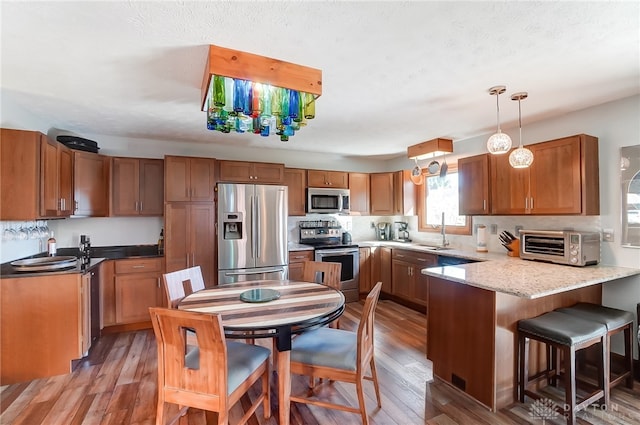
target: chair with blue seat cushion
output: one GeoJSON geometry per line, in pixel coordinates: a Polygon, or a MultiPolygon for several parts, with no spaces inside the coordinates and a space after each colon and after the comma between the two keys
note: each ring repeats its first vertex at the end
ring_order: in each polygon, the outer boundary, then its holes
{"type": "MultiPolygon", "coordinates": [[[[613,379],[609,379],[609,390],[621,382],[625,380],[627,388],[633,388],[633,354],[632,350],[633,338],[632,332],[634,320],[634,316],[631,312],[595,304],[589,303],[579,303],[570,307],[557,309],[557,311],[600,323],[605,325],[607,329],[607,345],[611,350],[611,336],[620,332],[624,332],[625,361],[624,359],[625,370],[613,379]]],[[[610,355],[606,357],[609,364],[608,369],[611,371],[610,355]]]]}
{"type": "Polygon", "coordinates": [[[526,395],[536,400],[544,397],[538,393],[529,389],[530,384],[544,378],[554,383],[558,376],[564,381],[565,397],[564,406],[556,406],[561,414],[565,415],[568,425],[576,424],[576,413],[596,401],[602,399],[608,405],[608,374],[606,358],[608,353],[607,346],[606,327],[602,324],[560,312],[552,311],[533,318],[520,320],[517,326],[518,330],[519,384],[519,401],[524,403],[526,395]],[[586,396],[578,403],[577,399],[576,358],[576,352],[596,344],[600,344],[601,349],[600,358],[600,367],[598,373],[598,387],[586,396]],[[529,377],[529,340],[534,340],[547,345],[547,356],[546,369],[529,377]],[[559,362],[553,362],[550,357],[558,358],[557,351],[563,355],[564,363],[564,374],[561,373],[559,362]]]}
{"type": "Polygon", "coordinates": [[[382,285],[379,281],[367,296],[358,328],[356,332],[324,327],[311,331],[305,332],[293,339],[290,357],[291,364],[290,369],[292,374],[303,375],[313,377],[326,378],[332,381],[355,383],[359,404],[358,408],[300,396],[291,396],[291,401],[316,405],[360,414],[364,425],[368,424],[363,387],[363,379],[373,381],[378,407],[381,407],[381,402],[374,357],[374,326],[375,310],[382,285]],[[371,372],[371,376],[365,376],[368,366],[371,372]]]}
{"type": "Polygon", "coordinates": [[[180,406],[178,416],[172,418],[168,423],[172,423],[180,416],[184,416],[190,407],[218,413],[217,424],[228,424],[228,413],[231,408],[253,385],[257,381],[261,378],[261,391],[238,423],[243,424],[253,415],[258,406],[262,403],[265,418],[270,418],[269,365],[270,351],[264,347],[234,342],[226,342],[219,315],[153,307],[149,309],[157,342],[158,358],[158,400],[156,418],[156,425],[165,425],[165,403],[172,403],[180,406]],[[197,341],[197,348],[188,350],[186,342],[186,330],[194,331],[197,341]]]}

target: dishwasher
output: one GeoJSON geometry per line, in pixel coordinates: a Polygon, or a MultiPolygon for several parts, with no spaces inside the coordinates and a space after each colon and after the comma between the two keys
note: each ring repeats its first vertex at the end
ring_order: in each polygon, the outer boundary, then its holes
{"type": "Polygon", "coordinates": [[[464,264],[477,262],[478,261],[464,258],[454,257],[448,256],[438,255],[438,266],[440,267],[444,266],[464,264]]]}

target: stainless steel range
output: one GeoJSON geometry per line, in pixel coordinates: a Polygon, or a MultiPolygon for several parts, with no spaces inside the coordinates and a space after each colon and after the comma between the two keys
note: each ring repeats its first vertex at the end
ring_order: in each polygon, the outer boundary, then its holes
{"type": "Polygon", "coordinates": [[[341,270],[340,287],[345,297],[346,302],[358,301],[359,297],[359,249],[357,245],[351,244],[343,244],[342,239],[343,229],[336,220],[314,220],[312,221],[303,221],[299,223],[300,237],[300,243],[314,246],[315,261],[330,262],[336,262],[342,265],[341,270]]]}

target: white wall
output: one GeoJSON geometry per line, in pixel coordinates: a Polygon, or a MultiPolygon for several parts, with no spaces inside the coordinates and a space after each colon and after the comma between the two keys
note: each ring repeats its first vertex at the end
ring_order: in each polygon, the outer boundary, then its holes
{"type": "MultiPolygon", "coordinates": [[[[540,122],[530,123],[525,112],[523,118],[523,143],[528,144],[582,133],[599,137],[601,215],[597,217],[475,217],[475,223],[497,224],[500,230],[513,228],[516,223],[531,228],[573,228],[584,230],[614,229],[615,243],[602,242],[602,263],[640,269],[640,250],[620,247],[621,224],[619,155],[620,147],[638,144],[640,140],[640,95],[627,98],[540,122]]],[[[220,148],[204,143],[190,143],[118,138],[99,135],[85,134],[81,136],[98,141],[102,153],[115,156],[158,157],[168,154],[213,157],[221,159],[245,159],[285,163],[289,167],[328,169],[370,172],[413,168],[413,163],[402,156],[389,161],[356,159],[324,154],[302,154],[291,151],[228,147],[220,148]]],[[[91,218],[49,221],[50,227],[54,228],[60,246],[75,246],[80,233],[90,234],[94,246],[127,244],[156,243],[163,220],[156,218],[91,218]]],[[[640,300],[640,277],[636,276],[604,284],[603,303],[635,312],[635,306],[640,300]]],[[[2,99],[2,127],[38,130],[54,137],[60,132],[24,110],[2,99]]],[[[3,242],[0,246],[0,263],[39,252],[38,241],[3,242]]],[[[456,158],[484,153],[487,134],[479,137],[454,142],[455,153],[447,158],[452,163],[456,158]]],[[[354,240],[370,239],[374,237],[370,221],[395,221],[400,217],[353,217],[351,223],[354,240]]],[[[432,234],[420,234],[416,231],[417,221],[415,217],[408,217],[412,239],[427,241],[438,237],[432,234]]],[[[454,246],[474,246],[474,236],[453,236],[449,237],[454,246]]],[[[489,247],[492,251],[505,252],[495,238],[490,238],[489,247]]],[[[505,131],[517,142],[517,129],[507,127],[505,131]]]]}

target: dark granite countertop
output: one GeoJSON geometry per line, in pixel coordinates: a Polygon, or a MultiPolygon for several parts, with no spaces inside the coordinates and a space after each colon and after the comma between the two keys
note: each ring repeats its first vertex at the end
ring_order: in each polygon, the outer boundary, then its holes
{"type": "MultiPolygon", "coordinates": [[[[0,277],[5,278],[14,277],[41,276],[70,273],[84,273],[91,270],[105,260],[147,257],[161,257],[164,255],[158,254],[158,245],[132,245],[130,246],[121,246],[91,247],[89,263],[82,265],[80,260],[75,267],[48,272],[34,272],[16,271],[9,261],[0,265],[0,277]]],[[[61,248],[57,250],[57,255],[62,256],[71,256],[80,257],[80,250],[77,248],[61,248]]],[[[22,258],[23,259],[46,257],[48,253],[45,252],[22,258]]]]}

